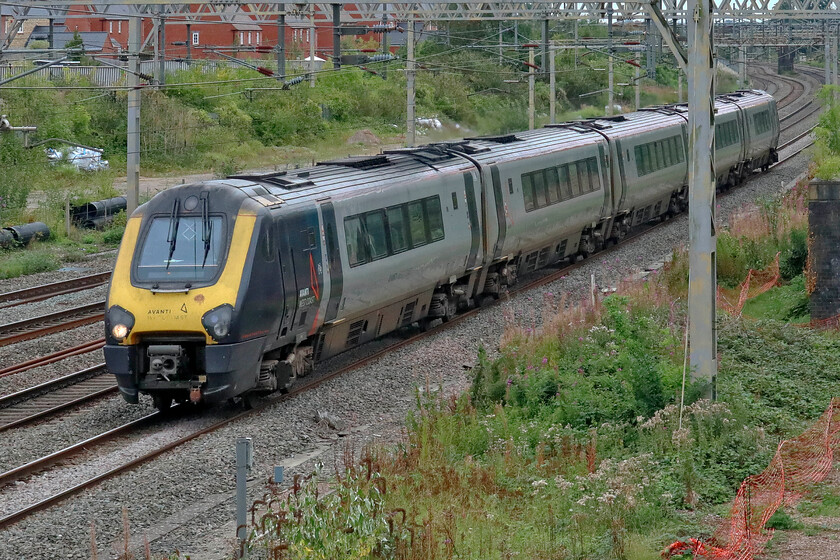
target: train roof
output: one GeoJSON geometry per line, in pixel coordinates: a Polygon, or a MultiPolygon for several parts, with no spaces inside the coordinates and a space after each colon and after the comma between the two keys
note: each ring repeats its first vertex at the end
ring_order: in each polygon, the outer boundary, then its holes
{"type": "MultiPolygon", "coordinates": [[[[315,166],[273,173],[235,175],[212,183],[241,189],[242,193],[267,207],[275,207],[283,204],[292,205],[331,197],[338,199],[353,195],[361,189],[379,189],[394,183],[410,184],[443,173],[463,173],[474,169],[471,158],[482,164],[499,163],[604,143],[602,133],[619,138],[671,127],[686,122],[687,104],[672,104],[620,115],[551,125],[538,129],[503,135],[468,138],[458,141],[437,143],[411,148],[388,150],[376,155],[354,156],[319,162],[315,166]]],[[[716,97],[716,113],[725,114],[739,108],[766,104],[772,97],[761,90],[744,90],[716,97]]]]}

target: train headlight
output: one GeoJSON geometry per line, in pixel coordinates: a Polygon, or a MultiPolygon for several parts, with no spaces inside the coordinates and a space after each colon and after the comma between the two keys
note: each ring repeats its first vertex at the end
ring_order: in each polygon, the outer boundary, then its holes
{"type": "Polygon", "coordinates": [[[124,341],[133,327],[135,322],[134,316],[129,312],[118,305],[114,305],[109,308],[106,314],[106,332],[119,342],[124,341]]]}
{"type": "Polygon", "coordinates": [[[207,332],[217,342],[229,334],[233,311],[233,307],[228,304],[223,304],[205,313],[202,317],[202,324],[207,332]]]}

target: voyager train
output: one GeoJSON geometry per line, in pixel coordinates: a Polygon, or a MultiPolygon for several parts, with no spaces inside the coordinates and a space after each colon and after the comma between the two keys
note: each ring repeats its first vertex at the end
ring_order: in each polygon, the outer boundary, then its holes
{"type": "MultiPolygon", "coordinates": [[[[448,318],[486,298],[499,295],[521,275],[564,259],[583,258],[621,239],[632,227],[687,208],[687,107],[675,104],[612,117],[560,124],[520,133],[435,144],[325,162],[304,169],[256,175],[244,175],[180,186],[161,192],[129,217],[105,304],[106,362],[126,402],[137,403],[140,392],[150,394],[158,408],[167,409],[173,401],[214,402],[259,392],[286,388],[321,360],[407,325],[448,318]]],[[[728,188],[777,160],[779,121],[774,98],[763,92],[749,89],[716,98],[716,169],[719,188],[728,188]]]]}

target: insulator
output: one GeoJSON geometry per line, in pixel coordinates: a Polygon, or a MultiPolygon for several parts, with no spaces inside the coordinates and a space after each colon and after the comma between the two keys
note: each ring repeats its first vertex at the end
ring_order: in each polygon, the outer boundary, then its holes
{"type": "Polygon", "coordinates": [[[274,75],[274,71],[264,67],[257,67],[256,70],[260,73],[267,76],[272,76],[274,75]]]}
{"type": "Polygon", "coordinates": [[[382,62],[395,60],[399,57],[389,54],[378,54],[367,57],[369,62],[382,62]]]}
{"type": "Polygon", "coordinates": [[[283,83],[283,89],[288,89],[290,86],[298,84],[302,82],[306,77],[305,75],[301,75],[296,77],[289,80],[285,80],[283,83]]]}

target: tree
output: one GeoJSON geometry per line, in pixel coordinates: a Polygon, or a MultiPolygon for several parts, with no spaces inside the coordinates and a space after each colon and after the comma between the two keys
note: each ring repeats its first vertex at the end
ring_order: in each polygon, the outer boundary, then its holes
{"type": "Polygon", "coordinates": [[[73,38],[65,44],[65,49],[69,51],[72,49],[76,51],[72,53],[69,56],[71,60],[80,61],[84,55],[84,43],[82,37],[78,31],[74,31],[73,38]]]}

